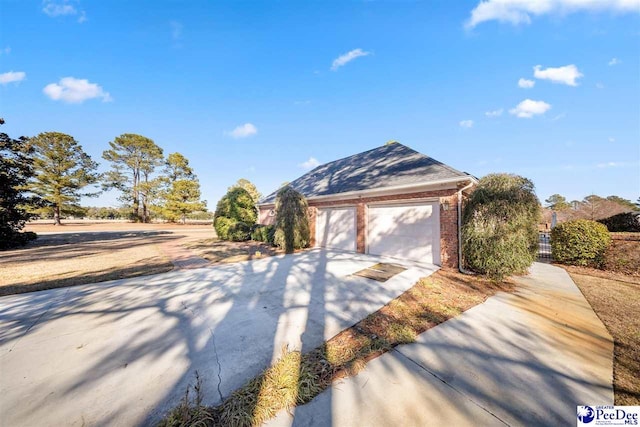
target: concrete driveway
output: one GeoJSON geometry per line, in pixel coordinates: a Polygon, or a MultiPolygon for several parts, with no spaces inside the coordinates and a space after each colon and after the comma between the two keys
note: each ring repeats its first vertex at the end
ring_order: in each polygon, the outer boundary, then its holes
{"type": "Polygon", "coordinates": [[[438,268],[430,265],[410,265],[408,270],[383,283],[350,275],[380,261],[380,257],[315,250],[299,254],[275,257],[254,261],[53,290],[0,298],[0,426],[125,425],[154,424],[169,409],[178,403],[197,371],[203,380],[204,404],[216,404],[279,357],[283,345],[307,351],[376,310],[412,286],[419,278],[432,274],[438,268]]]}

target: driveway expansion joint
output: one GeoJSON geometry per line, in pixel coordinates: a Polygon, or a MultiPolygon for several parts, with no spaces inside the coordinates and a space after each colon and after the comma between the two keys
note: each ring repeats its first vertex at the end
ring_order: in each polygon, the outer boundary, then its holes
{"type": "Polygon", "coordinates": [[[431,375],[438,380],[454,391],[462,396],[467,400],[499,421],[505,425],[511,427],[508,423],[489,410],[463,392],[447,382],[447,381],[434,372],[426,368],[426,367],[394,348],[391,351],[398,354],[421,369],[422,370],[431,375]]]}
{"type": "MultiPolygon", "coordinates": [[[[15,340],[13,344],[6,353],[0,356],[0,358],[5,356],[13,351],[16,346],[18,345],[22,338],[28,334],[41,320],[51,309],[53,305],[57,300],[55,297],[49,303],[46,308],[28,328],[15,340]]],[[[69,292],[70,289],[67,289],[59,299],[64,300],[69,292]]]]}
{"type": "MultiPolygon", "coordinates": [[[[221,372],[222,370],[217,349],[215,342],[215,335],[212,329],[208,325],[207,327],[211,336],[213,349],[216,362],[218,369],[217,375],[218,381],[216,386],[221,404],[224,400],[221,390],[221,385],[222,381],[221,372]]],[[[181,305],[182,305],[184,309],[190,311],[194,317],[198,317],[198,314],[192,309],[183,301],[181,301],[181,305]]]]}

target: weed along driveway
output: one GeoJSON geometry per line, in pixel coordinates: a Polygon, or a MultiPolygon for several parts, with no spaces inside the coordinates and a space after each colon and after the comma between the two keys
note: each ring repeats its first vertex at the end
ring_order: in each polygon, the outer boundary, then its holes
{"type": "Polygon", "coordinates": [[[0,425],[14,426],[105,425],[147,425],[156,423],[167,410],[178,404],[189,384],[194,384],[196,370],[201,378],[205,404],[215,405],[278,358],[284,345],[307,351],[372,313],[416,283],[418,279],[436,271],[437,267],[429,265],[410,265],[384,282],[353,275],[385,259],[359,254],[313,250],[298,254],[272,257],[259,260],[115,281],[108,283],[70,287],[0,298],[0,425]]]}

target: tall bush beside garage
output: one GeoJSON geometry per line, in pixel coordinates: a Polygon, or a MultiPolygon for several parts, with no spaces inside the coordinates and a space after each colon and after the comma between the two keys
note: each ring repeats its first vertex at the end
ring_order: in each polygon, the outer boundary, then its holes
{"type": "Polygon", "coordinates": [[[308,213],[308,205],[304,196],[289,186],[285,186],[277,194],[275,205],[276,215],[274,240],[276,245],[285,249],[285,253],[292,253],[296,249],[307,247],[310,241],[310,233],[308,213]]]}
{"type": "Polygon", "coordinates": [[[598,222],[582,219],[578,219],[565,222],[558,225],[551,231],[551,245],[553,259],[561,263],[582,266],[601,267],[604,262],[605,253],[611,241],[609,233],[606,226],[598,222]]]}
{"type": "Polygon", "coordinates": [[[257,210],[250,194],[243,188],[236,187],[229,190],[225,196],[218,202],[214,219],[214,227],[219,238],[223,240],[240,241],[250,240],[251,230],[257,219],[257,210]]]}
{"type": "Polygon", "coordinates": [[[537,226],[542,211],[534,190],[534,184],[529,179],[511,174],[490,174],[481,179],[477,187],[464,208],[462,233],[463,257],[468,268],[493,279],[500,280],[509,275],[524,273],[536,258],[538,245],[538,235],[537,226]]]}

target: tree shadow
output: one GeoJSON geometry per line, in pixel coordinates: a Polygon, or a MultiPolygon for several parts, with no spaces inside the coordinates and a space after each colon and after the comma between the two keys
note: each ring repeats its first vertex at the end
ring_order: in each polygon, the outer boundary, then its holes
{"type": "Polygon", "coordinates": [[[398,289],[376,288],[348,276],[373,261],[366,255],[314,251],[187,271],[176,271],[152,276],[3,297],[0,301],[0,359],[3,366],[3,379],[0,411],[7,424],[33,424],[37,419],[55,423],[84,422],[88,424],[120,423],[149,425],[155,423],[180,401],[197,370],[203,379],[204,405],[215,405],[275,361],[285,343],[292,349],[313,348],[396,296],[398,289]]]}

